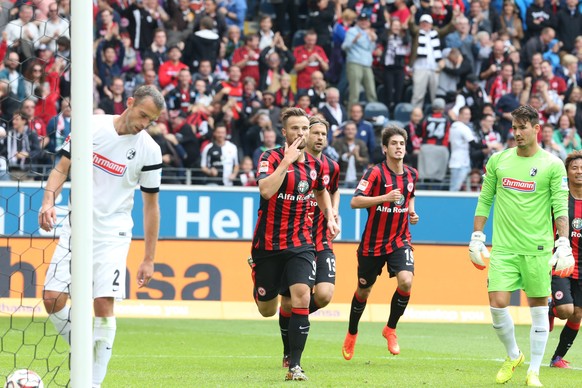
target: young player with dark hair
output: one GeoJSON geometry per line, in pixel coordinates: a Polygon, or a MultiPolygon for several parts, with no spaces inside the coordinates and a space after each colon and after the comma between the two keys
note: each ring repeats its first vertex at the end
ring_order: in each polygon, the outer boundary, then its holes
{"type": "Polygon", "coordinates": [[[522,288],[527,295],[532,321],[530,334],[531,358],[526,379],[526,386],[542,386],[538,376],[547,341],[549,329],[548,314],[548,297],[551,291],[551,279],[549,275],[552,264],[558,276],[568,276],[575,265],[568,237],[568,225],[567,178],[564,165],[560,159],[541,149],[537,141],[540,128],[538,111],[527,104],[512,111],[512,126],[517,146],[495,154],[487,162],[485,177],[474,218],[474,229],[469,246],[469,256],[475,267],[482,270],[486,267],[483,257],[489,257],[489,253],[484,244],[485,238],[483,231],[494,201],[493,246],[488,274],[488,293],[493,326],[498,337],[506,349],[507,356],[496,376],[496,382],[502,384],[512,379],[515,368],[523,364],[525,358],[517,345],[514,332],[514,324],[508,308],[511,293],[522,288]],[[552,211],[559,237],[554,243],[552,211]],[[555,245],[556,249],[552,257],[552,250],[555,245]]]}
{"type": "Polygon", "coordinates": [[[388,350],[395,356],[401,352],[397,341],[396,327],[407,306],[410,296],[414,271],[414,265],[409,224],[416,224],[420,219],[415,210],[415,191],[418,175],[417,171],[403,163],[406,150],[407,134],[404,129],[393,126],[389,126],[382,131],[382,147],[386,157],[384,161],[367,170],[357,187],[351,202],[351,208],[367,208],[368,218],[357,252],[358,260],[358,285],[351,304],[348,332],[345,338],[342,350],[343,356],[347,361],[353,357],[358,331],[358,325],[373,287],[385,264],[390,277],[397,277],[397,288],[392,297],[389,319],[382,332],[387,341],[388,350]]]}

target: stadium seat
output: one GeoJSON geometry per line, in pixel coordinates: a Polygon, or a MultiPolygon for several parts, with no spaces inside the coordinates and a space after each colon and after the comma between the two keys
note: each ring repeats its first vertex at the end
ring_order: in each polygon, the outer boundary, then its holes
{"type": "Polygon", "coordinates": [[[386,120],[389,118],[389,111],[385,104],[381,102],[369,102],[365,105],[364,112],[364,119],[372,122],[376,117],[380,116],[384,116],[386,120]]]}
{"type": "Polygon", "coordinates": [[[423,114],[426,118],[426,116],[431,114],[432,112],[432,104],[430,103],[426,103],[426,101],[423,107],[423,114]]]}
{"type": "Polygon", "coordinates": [[[386,126],[391,125],[392,125],[396,126],[400,128],[404,128],[406,124],[406,122],[404,122],[396,120],[389,120],[386,124],[386,126]]]}
{"type": "Polygon", "coordinates": [[[292,43],[291,48],[293,49],[298,46],[300,46],[304,44],[304,38],[306,34],[307,30],[297,30],[294,34],[292,38],[292,43]]]}
{"type": "Polygon", "coordinates": [[[386,100],[385,90],[385,86],[383,84],[379,84],[376,89],[376,92],[378,101],[380,101],[385,102],[386,100]]]}
{"type": "Polygon", "coordinates": [[[411,103],[405,102],[401,102],[396,105],[394,111],[394,115],[393,119],[402,122],[408,122],[410,119],[410,115],[413,109],[413,105],[411,103]]]}

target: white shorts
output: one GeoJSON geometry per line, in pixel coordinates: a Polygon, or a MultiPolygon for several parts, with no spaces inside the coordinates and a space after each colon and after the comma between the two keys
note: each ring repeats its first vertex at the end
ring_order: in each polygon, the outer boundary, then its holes
{"type": "MultiPolygon", "coordinates": [[[[94,241],[93,250],[93,298],[104,297],[112,297],[116,299],[122,299],[125,297],[126,269],[126,261],[131,241],[131,239],[118,239],[120,240],[100,241],[94,241]]],[[[45,278],[44,290],[62,292],[70,294],[71,272],[71,262],[70,237],[62,234],[54,253],[45,278]]]]}

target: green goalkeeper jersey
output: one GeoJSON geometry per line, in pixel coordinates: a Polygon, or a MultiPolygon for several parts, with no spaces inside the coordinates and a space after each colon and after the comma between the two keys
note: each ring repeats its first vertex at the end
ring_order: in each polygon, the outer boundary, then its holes
{"type": "Polygon", "coordinates": [[[495,196],[495,204],[493,212],[493,232],[492,241],[493,251],[506,252],[527,255],[534,255],[551,253],[554,243],[552,212],[555,217],[568,216],[568,189],[567,176],[564,164],[559,158],[541,149],[531,157],[521,157],[516,154],[517,148],[512,148],[492,155],[486,166],[486,172],[475,215],[488,217],[495,196]]]}

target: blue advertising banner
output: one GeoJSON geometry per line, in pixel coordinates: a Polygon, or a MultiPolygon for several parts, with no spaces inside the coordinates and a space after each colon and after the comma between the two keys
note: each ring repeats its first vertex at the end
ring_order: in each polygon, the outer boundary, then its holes
{"type": "MultiPolygon", "coordinates": [[[[252,239],[259,203],[258,188],[226,188],[202,186],[193,187],[173,185],[163,186],[160,195],[161,221],[160,239],[209,239],[248,240],[252,239]]],[[[418,191],[416,201],[416,210],[420,217],[420,222],[411,228],[413,241],[420,242],[444,244],[464,244],[468,242],[473,228],[473,216],[477,200],[477,193],[456,193],[425,191],[418,191]]],[[[39,182],[17,184],[2,183],[0,187],[0,234],[6,236],[49,236],[53,234],[38,229],[38,212],[42,203],[43,190],[39,182]]],[[[359,241],[368,216],[365,209],[351,209],[350,202],[353,191],[341,189],[340,218],[342,231],[338,241],[359,241]]],[[[139,238],[143,236],[142,201],[140,191],[136,190],[133,216],[135,224],[133,231],[134,237],[139,238]]],[[[69,191],[67,186],[56,201],[59,223],[66,216],[69,191]]],[[[490,242],[491,226],[489,222],[485,231],[490,242]]]]}

